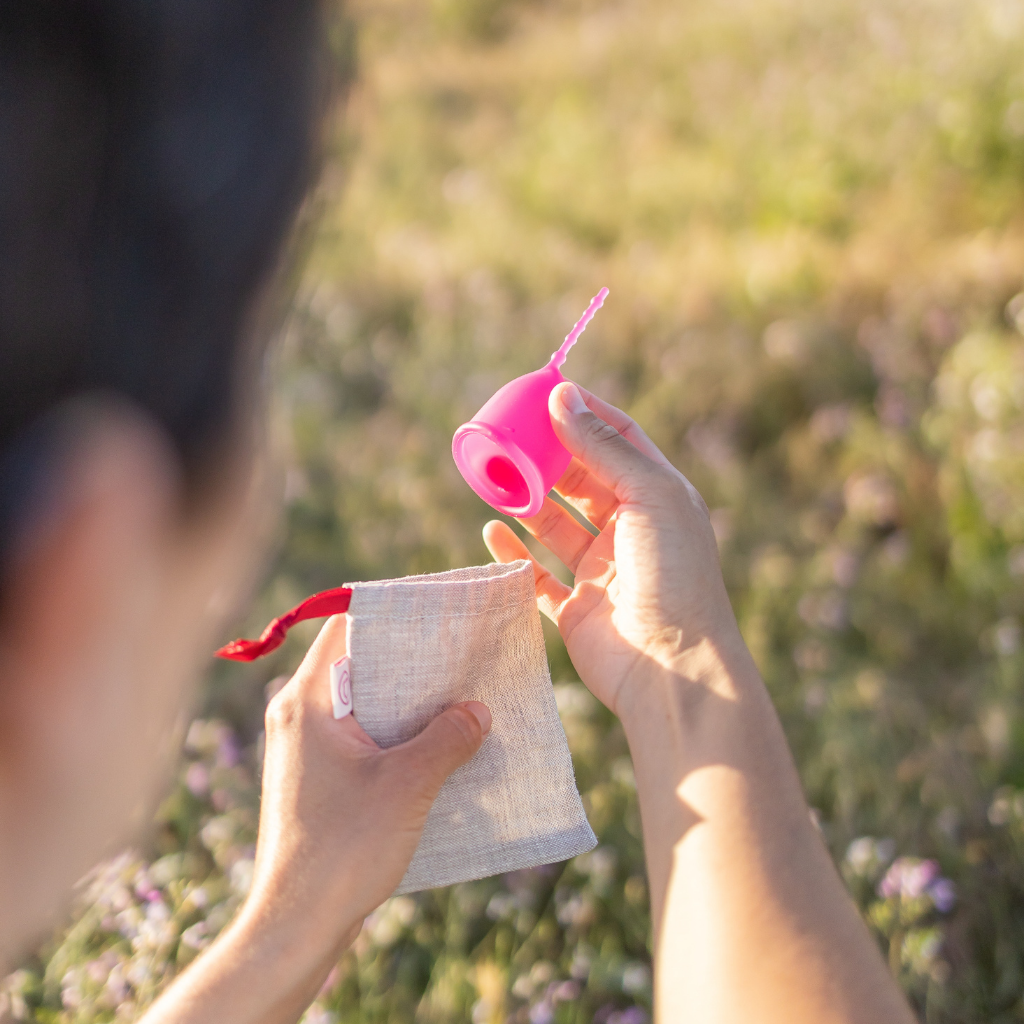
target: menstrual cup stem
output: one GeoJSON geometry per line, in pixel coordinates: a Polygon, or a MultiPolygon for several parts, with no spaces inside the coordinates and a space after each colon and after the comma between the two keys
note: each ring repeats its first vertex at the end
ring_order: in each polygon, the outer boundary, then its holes
{"type": "Polygon", "coordinates": [[[591,301],[584,313],[567,335],[563,343],[557,351],[552,355],[548,365],[556,367],[563,365],[569,350],[575,343],[597,311],[603,304],[610,290],[606,287],[600,290],[591,301]]]}

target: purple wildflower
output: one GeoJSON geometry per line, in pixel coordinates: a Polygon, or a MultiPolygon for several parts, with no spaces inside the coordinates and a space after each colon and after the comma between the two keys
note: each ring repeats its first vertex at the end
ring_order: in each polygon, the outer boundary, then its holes
{"type": "Polygon", "coordinates": [[[551,1024],[554,1020],[554,1011],[552,1006],[547,1000],[543,1000],[530,1008],[529,1015],[530,1024],[551,1024]]]}
{"type": "Polygon", "coordinates": [[[910,897],[917,897],[925,893],[930,885],[939,877],[939,867],[936,861],[928,859],[910,866],[906,873],[904,883],[904,893],[910,897]]]}
{"type": "Polygon", "coordinates": [[[108,976],[110,968],[108,964],[101,959],[95,959],[88,962],[85,966],[86,973],[90,981],[98,985],[102,985],[106,980],[108,976]]]}
{"type": "Polygon", "coordinates": [[[648,1024],[650,1019],[648,1014],[643,1008],[634,1005],[617,1012],[611,1014],[608,1018],[608,1024],[648,1024]]]}
{"type": "Polygon", "coordinates": [[[241,760],[241,747],[233,732],[225,726],[220,735],[216,753],[216,762],[218,767],[231,768],[235,767],[241,760]]]}
{"type": "Polygon", "coordinates": [[[939,912],[948,913],[956,902],[956,892],[954,882],[940,875],[938,862],[930,859],[925,860],[909,857],[902,857],[894,861],[879,884],[877,890],[879,896],[886,899],[898,897],[908,899],[915,899],[924,896],[929,897],[939,912]]]}
{"type": "Polygon", "coordinates": [[[953,907],[956,901],[956,891],[954,883],[949,879],[939,876],[929,887],[928,892],[937,910],[941,913],[948,913],[953,907]]]}
{"type": "Polygon", "coordinates": [[[902,857],[894,861],[879,884],[877,891],[880,897],[887,898],[899,897],[906,898],[916,898],[926,893],[929,887],[939,876],[939,865],[933,860],[922,860],[911,857],[902,857]]]}
{"type": "Polygon", "coordinates": [[[556,1002],[572,1002],[579,998],[580,991],[580,987],[577,981],[568,980],[553,984],[549,991],[549,997],[556,1002]]]}
{"type": "Polygon", "coordinates": [[[192,762],[185,773],[185,785],[192,794],[198,798],[202,798],[209,792],[210,780],[209,772],[205,765],[200,762],[192,762]]]}

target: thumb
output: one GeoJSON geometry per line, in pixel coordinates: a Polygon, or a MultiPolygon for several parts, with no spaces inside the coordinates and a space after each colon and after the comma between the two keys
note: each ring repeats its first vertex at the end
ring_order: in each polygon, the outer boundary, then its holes
{"type": "Polygon", "coordinates": [[[554,430],[564,447],[601,480],[614,490],[619,500],[625,500],[630,489],[650,477],[657,468],[654,463],[616,429],[591,411],[577,387],[569,381],[556,386],[549,395],[549,412],[554,430]]]}
{"type": "Polygon", "coordinates": [[[470,760],[478,751],[491,727],[491,715],[486,705],[476,701],[470,701],[450,708],[432,720],[421,733],[394,750],[399,751],[409,770],[424,781],[433,797],[453,771],[470,760]]]}

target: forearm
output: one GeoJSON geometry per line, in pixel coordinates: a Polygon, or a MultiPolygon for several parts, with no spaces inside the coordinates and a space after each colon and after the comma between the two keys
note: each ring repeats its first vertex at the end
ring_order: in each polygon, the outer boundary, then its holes
{"type": "Polygon", "coordinates": [[[703,1022],[851,1022],[912,1021],[912,1017],[849,898],[814,827],[780,725],[748,652],[737,634],[722,645],[705,644],[671,667],[652,667],[621,713],[634,758],[649,868],[656,951],[656,1004],[660,1020],[703,1022]]]}
{"type": "Polygon", "coordinates": [[[258,913],[244,909],[217,941],[178,978],[141,1019],[140,1024],[264,1024],[294,1024],[313,1000],[342,949],[333,950],[325,956],[320,947],[292,934],[290,929],[258,913]]]}

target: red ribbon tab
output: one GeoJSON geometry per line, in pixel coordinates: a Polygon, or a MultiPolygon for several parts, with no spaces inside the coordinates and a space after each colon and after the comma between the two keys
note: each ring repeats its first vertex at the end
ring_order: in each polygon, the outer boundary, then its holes
{"type": "Polygon", "coordinates": [[[310,596],[293,609],[270,622],[258,640],[236,639],[215,652],[216,657],[241,661],[252,661],[274,650],[281,645],[290,627],[300,621],[343,613],[348,610],[352,595],[351,588],[339,587],[310,596]]]}

